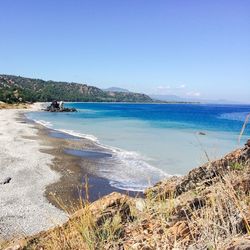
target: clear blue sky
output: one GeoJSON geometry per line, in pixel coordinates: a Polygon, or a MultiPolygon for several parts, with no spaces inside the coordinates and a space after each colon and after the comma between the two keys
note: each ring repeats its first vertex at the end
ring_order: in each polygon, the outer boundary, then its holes
{"type": "Polygon", "coordinates": [[[221,98],[241,101],[250,102],[250,0],[174,0],[170,1],[166,0],[88,0],[1,0],[0,5],[0,73],[12,74],[46,79],[71,81],[88,83],[102,88],[116,86],[127,88],[134,91],[149,93],[176,94],[185,96],[215,99],[221,98]]]}

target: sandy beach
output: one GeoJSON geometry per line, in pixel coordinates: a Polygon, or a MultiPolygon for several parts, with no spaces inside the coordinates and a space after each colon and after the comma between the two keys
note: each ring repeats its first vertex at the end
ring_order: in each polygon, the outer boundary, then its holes
{"type": "MultiPolygon", "coordinates": [[[[129,193],[110,186],[109,181],[105,179],[95,176],[95,171],[98,166],[98,157],[86,157],[85,148],[96,150],[101,154],[102,149],[90,140],[82,138],[78,138],[64,133],[46,128],[27,119],[24,115],[27,112],[40,110],[44,104],[36,103],[28,109],[4,109],[0,110],[0,137],[1,141],[0,148],[0,184],[0,217],[0,239],[9,239],[15,237],[31,235],[55,226],[66,221],[69,215],[63,211],[62,206],[70,212],[79,206],[79,196],[86,197],[84,186],[86,175],[88,180],[88,196],[90,201],[94,201],[103,196],[115,191],[123,193],[129,193]],[[4,180],[11,178],[9,183],[3,184],[4,180]],[[66,153],[64,149],[71,149],[70,153],[66,153]],[[76,151],[78,155],[74,155],[74,150],[76,151]]],[[[131,192],[128,194],[132,196],[141,195],[136,192],[131,192]]]]}
{"type": "MultiPolygon", "coordinates": [[[[1,142],[0,147],[0,182],[4,182],[5,178],[11,178],[10,182],[5,184],[0,184],[0,238],[4,239],[15,236],[30,235],[53,226],[56,224],[64,222],[67,218],[66,214],[48,202],[44,195],[45,187],[59,180],[61,175],[57,172],[51,170],[50,166],[54,157],[39,150],[44,149],[48,149],[48,146],[42,146],[37,135],[37,129],[31,124],[23,122],[19,119],[20,115],[28,110],[4,109],[0,111],[0,138],[1,142]]],[[[30,108],[33,110],[39,109],[39,104],[30,108]]]]}

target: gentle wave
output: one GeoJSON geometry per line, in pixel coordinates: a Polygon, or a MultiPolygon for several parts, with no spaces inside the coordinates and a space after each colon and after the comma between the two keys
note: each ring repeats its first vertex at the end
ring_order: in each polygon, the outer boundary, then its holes
{"type": "Polygon", "coordinates": [[[47,128],[52,128],[52,126],[53,126],[51,122],[46,121],[42,120],[34,120],[35,122],[47,128]]]}
{"type": "Polygon", "coordinates": [[[99,143],[98,138],[93,135],[79,133],[73,130],[62,129],[58,129],[54,128],[52,123],[42,120],[33,120],[37,123],[51,129],[67,134],[77,137],[87,139],[93,141],[97,145],[102,148],[112,153],[111,164],[107,164],[107,159],[103,163],[101,159],[101,168],[99,169],[97,174],[101,177],[108,179],[111,186],[123,190],[140,192],[164,178],[170,177],[172,176],[157,168],[147,163],[146,160],[150,160],[149,159],[136,152],[123,150],[122,149],[106,145],[99,143]]]}
{"type": "Polygon", "coordinates": [[[244,122],[245,121],[247,116],[250,113],[248,112],[234,112],[232,113],[225,113],[220,115],[219,118],[221,119],[232,120],[236,121],[240,121],[244,122]]]}
{"type": "Polygon", "coordinates": [[[100,172],[101,176],[110,180],[110,185],[116,188],[124,190],[135,191],[143,191],[147,188],[151,186],[162,179],[167,178],[172,176],[146,162],[146,159],[138,153],[133,151],[128,151],[119,149],[114,147],[104,146],[106,148],[111,150],[113,156],[112,159],[113,163],[111,166],[109,165],[105,168],[104,161],[100,172]]]}
{"type": "Polygon", "coordinates": [[[34,119],[33,121],[34,121],[39,124],[47,128],[67,134],[77,137],[86,139],[90,140],[94,142],[98,142],[98,141],[97,137],[96,137],[92,135],[80,133],[76,132],[72,130],[62,129],[57,129],[53,128],[53,124],[50,122],[42,120],[38,120],[34,119]]]}
{"type": "Polygon", "coordinates": [[[72,130],[62,129],[55,129],[55,130],[71,135],[77,137],[86,139],[90,140],[94,142],[98,142],[98,138],[93,135],[85,134],[76,132],[72,130]]]}

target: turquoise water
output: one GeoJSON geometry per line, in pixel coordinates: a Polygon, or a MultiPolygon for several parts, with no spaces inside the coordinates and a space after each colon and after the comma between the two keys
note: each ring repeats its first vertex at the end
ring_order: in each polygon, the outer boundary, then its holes
{"type": "MultiPolygon", "coordinates": [[[[141,190],[163,178],[173,175],[183,175],[193,168],[207,161],[206,152],[210,160],[215,159],[238,147],[238,136],[248,113],[250,113],[250,105],[207,105],[175,104],[171,105],[161,104],[117,104],[95,103],[67,103],[67,107],[74,107],[80,112],[74,113],[60,113],[34,112],[27,114],[28,118],[32,119],[48,127],[72,134],[87,138],[102,146],[107,152],[113,154],[109,159],[101,160],[98,168],[93,174],[109,179],[111,185],[122,189],[133,190],[141,190]]],[[[247,125],[241,144],[250,136],[250,129],[247,125]]]]}

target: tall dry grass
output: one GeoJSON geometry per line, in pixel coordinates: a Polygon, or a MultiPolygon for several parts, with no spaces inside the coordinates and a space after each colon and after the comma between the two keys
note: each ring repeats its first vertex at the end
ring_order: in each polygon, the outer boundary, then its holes
{"type": "Polygon", "coordinates": [[[194,249],[223,249],[225,242],[229,241],[234,237],[248,233],[249,235],[249,223],[247,217],[246,218],[249,208],[249,194],[238,193],[238,191],[233,187],[232,182],[235,177],[234,173],[228,176],[227,176],[217,183],[210,190],[209,196],[206,199],[206,205],[200,209],[191,211],[187,216],[188,225],[192,234],[192,240],[190,244],[194,249]]]}
{"type": "MultiPolygon", "coordinates": [[[[167,198],[162,197],[155,199],[150,195],[144,199],[135,199],[136,202],[130,204],[132,220],[123,221],[119,212],[106,216],[98,216],[102,220],[97,219],[96,215],[91,207],[91,203],[86,199],[80,199],[79,206],[75,210],[81,209],[80,216],[70,219],[67,224],[27,241],[23,249],[44,249],[64,250],[79,249],[95,250],[104,249],[133,249],[132,247],[138,243],[153,249],[223,249],[226,243],[236,236],[249,234],[250,230],[248,214],[250,206],[250,199],[249,192],[246,192],[234,185],[235,181],[238,180],[249,171],[249,166],[244,166],[239,169],[233,169],[219,180],[214,181],[211,186],[206,188],[202,191],[196,190],[191,190],[177,197],[171,196],[167,198]],[[187,226],[184,233],[177,230],[173,230],[180,221],[187,226]],[[206,201],[196,205],[191,202],[197,197],[201,197],[206,201]],[[185,216],[181,218],[177,216],[179,210],[184,211],[185,216]],[[137,202],[140,203],[139,210],[137,202]],[[142,238],[143,243],[140,242],[142,238]]],[[[99,214],[106,215],[108,211],[104,210],[97,213],[99,214]]],[[[85,187],[87,193],[88,184],[85,187]]],[[[139,247],[134,249],[144,249],[139,247]]]]}

